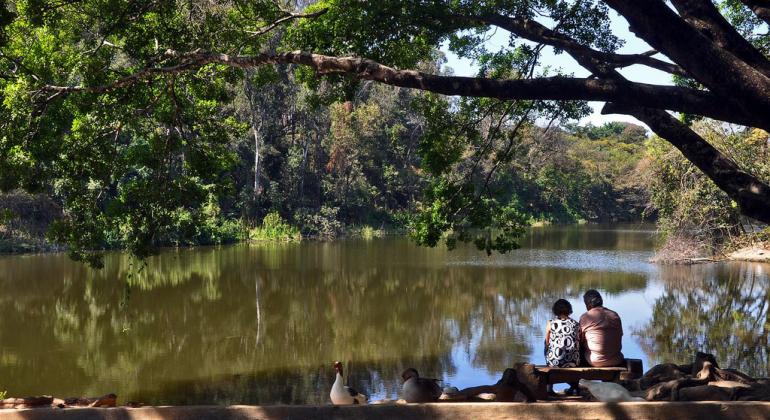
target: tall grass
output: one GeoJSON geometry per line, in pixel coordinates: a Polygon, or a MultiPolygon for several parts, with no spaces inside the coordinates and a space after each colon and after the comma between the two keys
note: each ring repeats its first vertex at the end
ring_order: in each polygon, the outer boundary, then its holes
{"type": "Polygon", "coordinates": [[[264,216],[261,227],[254,228],[249,231],[249,241],[293,242],[299,241],[303,238],[297,227],[291,225],[287,222],[275,211],[264,216]]]}

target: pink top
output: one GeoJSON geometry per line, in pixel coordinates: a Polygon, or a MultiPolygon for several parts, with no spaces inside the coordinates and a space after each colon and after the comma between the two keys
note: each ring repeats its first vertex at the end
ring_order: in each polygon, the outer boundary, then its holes
{"type": "Polygon", "coordinates": [[[591,365],[597,367],[616,366],[622,363],[624,357],[621,351],[622,345],[621,340],[623,334],[621,320],[617,313],[603,307],[596,307],[588,311],[581,316],[579,322],[580,326],[581,336],[586,344],[586,358],[591,365]]]}

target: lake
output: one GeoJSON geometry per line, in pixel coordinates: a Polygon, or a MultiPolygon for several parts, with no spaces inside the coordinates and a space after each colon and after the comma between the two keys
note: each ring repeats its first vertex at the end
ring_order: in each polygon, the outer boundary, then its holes
{"type": "Polygon", "coordinates": [[[564,297],[572,303],[576,320],[585,310],[581,294],[590,287],[601,290],[607,307],[618,312],[624,323],[623,351],[627,357],[643,359],[645,370],[661,361],[685,363],[700,349],[714,353],[722,367],[734,367],[756,376],[770,376],[769,264],[734,263],[664,266],[649,263],[657,237],[652,226],[580,226],[532,228],[519,250],[490,257],[468,245],[452,251],[417,247],[402,237],[280,244],[268,244],[168,250],[142,264],[118,252],[106,256],[104,269],[94,271],[59,254],[0,257],[0,389],[12,396],[50,394],[62,397],[118,393],[120,403],[139,401],[146,404],[219,404],[326,403],[334,375],[332,361],[343,360],[350,385],[376,398],[398,398],[400,371],[415,366],[423,376],[442,378],[445,385],[461,387],[495,383],[504,369],[520,361],[543,363],[543,332],[554,300],[564,297]]]}

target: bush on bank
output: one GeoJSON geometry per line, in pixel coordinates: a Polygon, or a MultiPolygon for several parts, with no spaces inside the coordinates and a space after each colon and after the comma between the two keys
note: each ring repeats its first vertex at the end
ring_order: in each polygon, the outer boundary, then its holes
{"type": "Polygon", "coordinates": [[[291,225],[282,218],[278,212],[271,212],[264,217],[261,226],[251,229],[248,235],[248,239],[252,241],[272,241],[293,242],[301,240],[302,236],[298,228],[291,225]]]}

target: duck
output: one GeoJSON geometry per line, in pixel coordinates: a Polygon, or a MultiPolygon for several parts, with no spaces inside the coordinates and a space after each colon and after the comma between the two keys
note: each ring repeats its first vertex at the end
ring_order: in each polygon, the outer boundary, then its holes
{"type": "Polygon", "coordinates": [[[334,405],[367,404],[368,400],[368,397],[349,387],[344,385],[343,372],[343,367],[341,362],[335,361],[333,365],[336,372],[336,378],[329,395],[331,400],[334,405]]]}
{"type": "Polygon", "coordinates": [[[402,389],[403,397],[406,402],[411,403],[434,402],[438,400],[442,393],[442,388],[437,384],[438,380],[429,378],[420,378],[418,371],[414,368],[408,368],[401,375],[404,381],[402,389]]]}
{"type": "Polygon", "coordinates": [[[597,382],[581,379],[578,385],[585,387],[598,400],[602,402],[619,402],[642,401],[647,401],[643,398],[632,396],[628,390],[619,384],[611,382],[597,382]]]}

